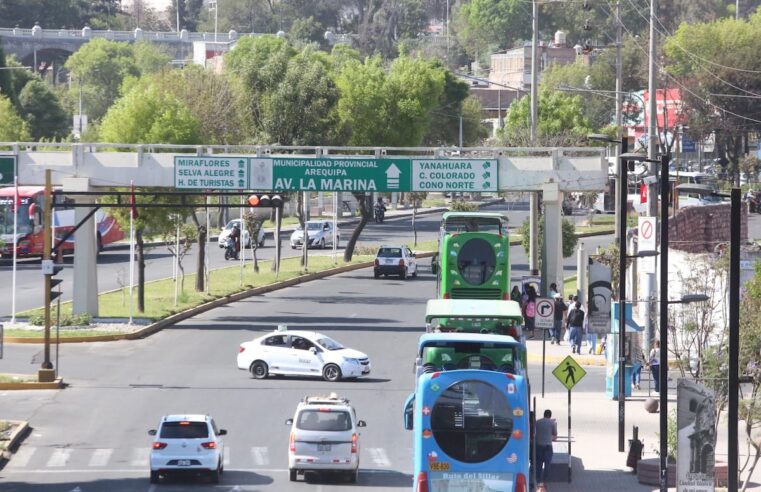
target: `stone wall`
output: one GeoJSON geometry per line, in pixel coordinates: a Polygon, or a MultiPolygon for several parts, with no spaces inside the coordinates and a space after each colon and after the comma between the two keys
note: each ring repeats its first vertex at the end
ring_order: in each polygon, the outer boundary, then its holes
{"type": "MultiPolygon", "coordinates": [[[[730,241],[730,221],[731,205],[727,203],[718,205],[698,206],[691,206],[678,210],[677,214],[669,219],[669,244],[670,248],[691,253],[713,252],[717,244],[730,241]]],[[[741,223],[741,239],[744,243],[748,238],[747,207],[743,205],[741,223]]]]}

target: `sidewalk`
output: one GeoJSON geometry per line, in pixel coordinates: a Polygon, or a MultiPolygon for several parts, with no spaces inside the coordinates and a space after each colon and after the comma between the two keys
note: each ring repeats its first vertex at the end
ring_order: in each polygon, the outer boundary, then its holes
{"type": "MultiPolygon", "coordinates": [[[[571,354],[571,343],[562,340],[559,345],[550,343],[549,332],[547,331],[548,337],[545,342],[545,350],[546,364],[555,366],[570,354],[581,366],[604,366],[606,362],[604,354],[598,355],[588,354],[588,348],[584,339],[581,349],[582,354],[571,354]]],[[[542,359],[542,329],[535,329],[535,339],[527,339],[526,343],[528,350],[528,361],[531,363],[541,363],[542,359]]],[[[601,340],[598,336],[598,347],[601,340]]],[[[526,332],[523,333],[528,336],[526,332]]]]}

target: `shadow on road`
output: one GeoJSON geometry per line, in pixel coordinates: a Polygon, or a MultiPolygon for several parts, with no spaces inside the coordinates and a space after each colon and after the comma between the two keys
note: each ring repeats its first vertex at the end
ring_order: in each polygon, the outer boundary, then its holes
{"type": "Polygon", "coordinates": [[[352,484],[345,482],[344,477],[339,474],[316,473],[312,472],[305,475],[305,482],[311,484],[329,484],[332,486],[342,486],[353,487],[357,485],[365,486],[388,487],[400,487],[412,485],[412,475],[406,474],[392,470],[366,470],[360,469],[359,474],[359,478],[357,484],[352,484]]]}
{"type": "MultiPolygon", "coordinates": [[[[371,326],[355,325],[350,317],[342,320],[347,326],[338,326],[334,324],[313,324],[305,319],[297,323],[291,322],[289,317],[282,317],[277,323],[261,324],[246,323],[246,319],[240,319],[241,324],[219,323],[212,321],[184,322],[178,325],[174,325],[163,328],[163,331],[182,330],[191,329],[213,331],[236,331],[251,332],[253,336],[259,336],[259,334],[272,333],[278,323],[287,324],[291,331],[300,329],[321,332],[341,331],[364,332],[422,333],[424,329],[419,326],[408,327],[388,326],[377,325],[371,326]]],[[[315,317],[314,323],[324,323],[324,319],[315,317]]],[[[260,321],[255,317],[251,317],[251,321],[260,321]]],[[[387,322],[389,320],[378,320],[377,323],[387,322]]]]}

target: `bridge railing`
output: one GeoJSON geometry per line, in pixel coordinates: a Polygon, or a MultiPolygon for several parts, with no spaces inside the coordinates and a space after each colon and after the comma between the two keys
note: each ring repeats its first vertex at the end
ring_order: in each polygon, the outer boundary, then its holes
{"type": "MultiPolygon", "coordinates": [[[[153,41],[182,42],[206,41],[214,42],[214,33],[202,32],[190,32],[183,30],[179,32],[159,31],[143,31],[138,29],[131,31],[94,30],[87,28],[77,30],[65,29],[40,29],[34,28],[30,29],[18,28],[0,28],[0,37],[16,37],[49,40],[103,38],[116,41],[132,41],[138,39],[153,41]]],[[[217,32],[217,42],[228,42],[236,40],[239,36],[237,32],[232,31],[224,33],[217,32]]]]}

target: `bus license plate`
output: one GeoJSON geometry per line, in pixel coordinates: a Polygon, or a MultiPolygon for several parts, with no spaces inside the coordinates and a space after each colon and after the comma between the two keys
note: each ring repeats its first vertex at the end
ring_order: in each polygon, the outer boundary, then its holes
{"type": "Polygon", "coordinates": [[[331,445],[329,444],[318,444],[317,446],[317,450],[320,451],[326,452],[331,450],[331,445]]]}
{"type": "Polygon", "coordinates": [[[190,460],[178,460],[178,466],[190,466],[190,460]]]}
{"type": "Polygon", "coordinates": [[[449,471],[450,469],[450,463],[448,462],[441,462],[435,461],[430,463],[430,470],[433,471],[449,471]]]}

